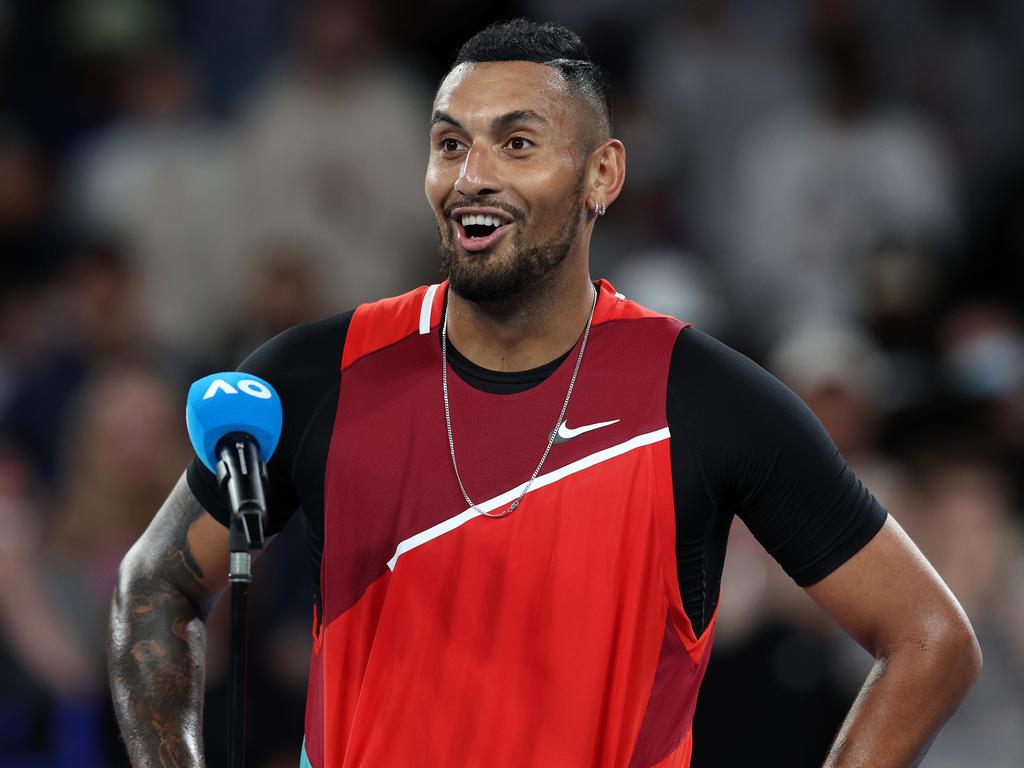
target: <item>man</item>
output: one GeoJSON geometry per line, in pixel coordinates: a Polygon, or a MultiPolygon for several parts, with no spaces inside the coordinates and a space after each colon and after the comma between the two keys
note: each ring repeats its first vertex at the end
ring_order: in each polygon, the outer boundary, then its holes
{"type": "MultiPolygon", "coordinates": [[[[588,275],[588,245],[595,222],[616,199],[624,182],[624,147],[612,137],[607,85],[574,32],[519,20],[489,28],[471,39],[436,92],[425,191],[437,219],[446,282],[287,332],[253,354],[241,367],[270,380],[281,394],[286,417],[281,443],[269,467],[272,531],[300,506],[308,518],[315,571],[315,629],[302,764],[316,766],[688,766],[696,695],[710,652],[725,539],[733,514],[738,514],[797,581],[878,660],[827,761],[828,766],[912,766],[980,671],[978,646],[961,608],[914,546],[854,477],[822,429],[798,400],[753,363],[673,319],[649,312],[588,275]]],[[[203,618],[225,579],[228,513],[212,476],[195,462],[124,563],[111,621],[111,681],[122,730],[135,764],[201,765],[203,618]]]]}

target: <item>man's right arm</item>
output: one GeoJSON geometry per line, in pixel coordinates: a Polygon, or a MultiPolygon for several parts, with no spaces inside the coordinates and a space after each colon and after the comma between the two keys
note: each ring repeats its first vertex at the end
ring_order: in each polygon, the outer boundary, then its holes
{"type": "MultiPolygon", "coordinates": [[[[227,586],[229,507],[214,475],[196,459],[122,563],[112,605],[109,644],[109,673],[115,711],[133,766],[203,766],[202,727],[206,618],[217,596],[227,586]]],[[[285,419],[278,448],[267,466],[268,537],[282,528],[299,506],[300,493],[291,471],[301,455],[307,511],[313,546],[322,541],[322,480],[337,401],[342,351],[352,311],[287,330],[261,346],[238,367],[270,382],[281,396],[285,419]]]]}
{"type": "Polygon", "coordinates": [[[228,556],[228,530],[206,512],[194,496],[183,475],[147,529],[122,561],[113,600],[109,629],[109,674],[114,706],[121,731],[133,766],[204,766],[202,739],[206,616],[227,582],[228,556]]]}

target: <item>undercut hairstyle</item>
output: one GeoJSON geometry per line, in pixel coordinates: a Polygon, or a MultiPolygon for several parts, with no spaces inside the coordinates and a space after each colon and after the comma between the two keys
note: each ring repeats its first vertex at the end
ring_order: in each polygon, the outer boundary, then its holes
{"type": "Polygon", "coordinates": [[[594,119],[592,130],[586,132],[594,146],[611,137],[612,121],[611,90],[607,74],[601,66],[592,60],[588,51],[578,34],[566,27],[550,23],[541,23],[518,18],[492,24],[476,34],[462,46],[449,71],[464,63],[515,61],[525,61],[543,64],[551,67],[560,73],[570,92],[580,100],[594,119]]]}

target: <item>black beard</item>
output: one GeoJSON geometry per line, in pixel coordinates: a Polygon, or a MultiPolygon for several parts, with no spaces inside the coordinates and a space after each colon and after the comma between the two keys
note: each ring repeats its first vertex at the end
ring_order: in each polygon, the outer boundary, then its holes
{"type": "Polygon", "coordinates": [[[439,246],[441,262],[441,272],[447,276],[450,288],[461,297],[478,304],[499,304],[515,297],[538,283],[565,260],[573,248],[577,237],[578,223],[582,210],[582,190],[574,196],[573,206],[567,217],[567,239],[525,249],[522,244],[523,231],[517,228],[512,245],[511,259],[499,266],[483,266],[478,268],[458,259],[452,241],[439,231],[439,246]]]}

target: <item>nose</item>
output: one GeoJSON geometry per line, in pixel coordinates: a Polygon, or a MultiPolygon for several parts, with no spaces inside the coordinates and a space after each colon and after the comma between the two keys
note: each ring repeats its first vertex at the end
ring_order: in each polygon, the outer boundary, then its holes
{"type": "Polygon", "coordinates": [[[455,189],[459,194],[470,197],[498,193],[501,189],[501,185],[496,176],[496,168],[493,156],[488,147],[474,143],[466,154],[457,180],[455,184],[455,189]]]}

